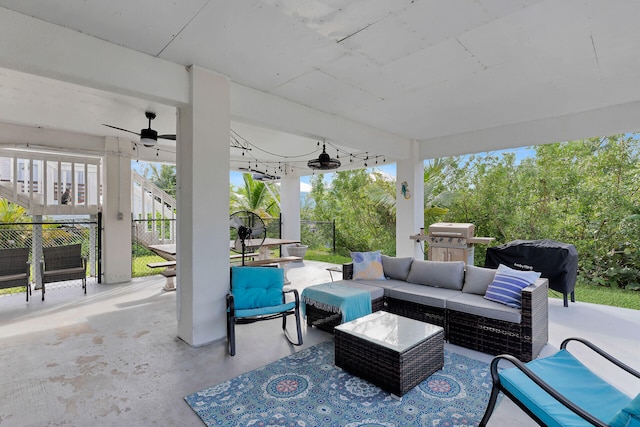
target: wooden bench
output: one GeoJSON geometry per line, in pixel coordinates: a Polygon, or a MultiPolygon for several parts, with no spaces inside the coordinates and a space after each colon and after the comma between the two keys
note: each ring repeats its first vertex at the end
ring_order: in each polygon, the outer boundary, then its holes
{"type": "Polygon", "coordinates": [[[286,257],[262,259],[251,261],[245,263],[246,266],[260,266],[270,264],[282,264],[301,261],[302,259],[301,257],[293,256],[286,256],[286,257]]]}
{"type": "Polygon", "coordinates": [[[175,267],[176,265],[176,261],[165,261],[161,262],[147,263],[148,268],[162,268],[175,267]]]}
{"type": "Polygon", "coordinates": [[[176,275],[176,261],[165,261],[161,262],[147,263],[148,268],[167,268],[159,274],[163,275],[166,279],[166,282],[163,288],[166,291],[172,291],[176,289],[174,278],[176,275]]]}

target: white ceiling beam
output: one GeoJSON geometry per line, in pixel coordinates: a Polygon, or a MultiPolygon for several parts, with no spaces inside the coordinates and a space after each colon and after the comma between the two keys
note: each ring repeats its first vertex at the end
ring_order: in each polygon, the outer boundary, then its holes
{"type": "Polygon", "coordinates": [[[424,159],[430,159],[468,154],[558,142],[634,132],[637,132],[640,113],[640,101],[596,109],[589,111],[513,124],[494,128],[447,136],[421,141],[420,156],[424,159]]]}
{"type": "Polygon", "coordinates": [[[0,66],[28,73],[149,100],[175,106],[189,104],[188,85],[188,72],[185,67],[95,38],[70,29],[48,23],[4,8],[0,8],[0,66]]]}

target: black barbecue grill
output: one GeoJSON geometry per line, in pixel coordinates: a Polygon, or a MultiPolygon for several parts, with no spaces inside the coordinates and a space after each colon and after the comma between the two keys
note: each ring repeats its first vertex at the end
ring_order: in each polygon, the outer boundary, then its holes
{"type": "Polygon", "coordinates": [[[578,254],[574,245],[544,239],[546,240],[516,240],[499,246],[487,248],[485,262],[485,268],[496,268],[502,264],[514,269],[541,272],[541,277],[549,279],[549,288],[563,294],[565,307],[568,306],[568,294],[572,295],[570,301],[575,302],[574,290],[576,281],[578,266],[578,254]]]}

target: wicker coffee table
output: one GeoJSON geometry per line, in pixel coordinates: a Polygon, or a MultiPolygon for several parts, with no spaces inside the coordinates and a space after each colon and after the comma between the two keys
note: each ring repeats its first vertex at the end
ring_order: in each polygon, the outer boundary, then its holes
{"type": "Polygon", "coordinates": [[[444,366],[444,331],[442,327],[388,313],[382,310],[335,327],[335,364],[350,373],[360,377],[397,396],[402,396],[444,366]]]}

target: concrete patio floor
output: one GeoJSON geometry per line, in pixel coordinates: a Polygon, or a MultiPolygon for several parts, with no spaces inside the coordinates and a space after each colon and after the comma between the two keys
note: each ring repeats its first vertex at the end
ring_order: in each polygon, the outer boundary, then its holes
{"type": "MultiPolygon", "coordinates": [[[[237,327],[237,356],[228,357],[225,339],[196,349],[176,337],[176,293],[163,291],[163,276],[153,276],[118,285],[89,285],[88,295],[83,295],[80,287],[47,291],[46,301],[40,301],[38,292],[27,305],[23,295],[0,297],[0,426],[196,426],[203,425],[182,397],[271,362],[299,350],[333,338],[331,334],[304,326],[304,344],[301,348],[292,346],[282,336],[279,320],[237,327]]],[[[606,348],[618,358],[638,369],[638,351],[640,347],[640,311],[576,302],[564,308],[560,299],[549,299],[550,337],[542,356],[555,352],[564,338],[571,336],[584,337],[606,348]]],[[[296,288],[330,281],[329,264],[305,261],[304,266],[289,269],[288,277],[296,288]]],[[[536,425],[513,404],[504,398],[491,419],[491,426],[536,425]]],[[[640,393],[640,382],[632,382],[615,369],[599,369],[603,364],[597,363],[598,370],[629,395],[640,393]]],[[[446,349],[489,362],[492,357],[446,343],[446,349]]],[[[586,357],[585,362],[591,366],[594,358],[586,357]]]]}

